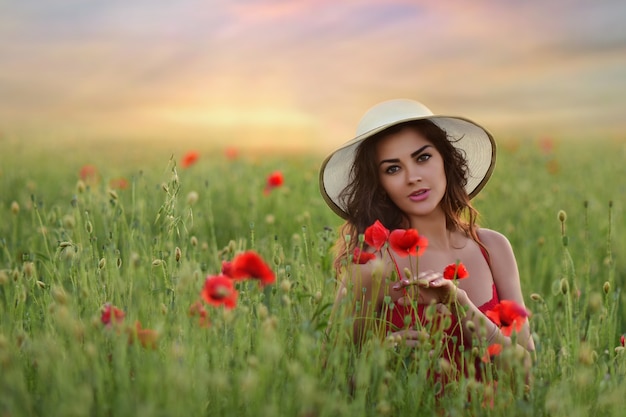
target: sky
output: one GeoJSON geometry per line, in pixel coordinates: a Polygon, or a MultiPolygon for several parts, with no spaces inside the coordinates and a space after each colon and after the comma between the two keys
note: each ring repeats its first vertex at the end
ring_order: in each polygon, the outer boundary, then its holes
{"type": "Polygon", "coordinates": [[[0,0],[0,135],[27,139],[33,135],[90,140],[113,138],[182,140],[193,137],[217,143],[333,148],[353,137],[359,118],[371,106],[386,99],[404,97],[421,101],[437,114],[461,116],[475,120],[501,138],[626,138],[626,4],[623,0],[449,0],[0,0]]]}

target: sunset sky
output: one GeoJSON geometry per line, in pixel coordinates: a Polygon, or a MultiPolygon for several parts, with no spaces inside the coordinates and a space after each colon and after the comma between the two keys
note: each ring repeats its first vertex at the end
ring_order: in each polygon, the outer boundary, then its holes
{"type": "Polygon", "coordinates": [[[95,140],[110,137],[183,139],[189,136],[243,144],[263,142],[332,148],[351,138],[361,115],[372,105],[388,98],[405,97],[421,100],[436,113],[465,116],[482,124],[501,137],[626,138],[626,3],[622,0],[546,0],[540,1],[470,0],[203,0],[7,0],[0,3],[0,133],[25,138],[34,134],[95,140]]]}

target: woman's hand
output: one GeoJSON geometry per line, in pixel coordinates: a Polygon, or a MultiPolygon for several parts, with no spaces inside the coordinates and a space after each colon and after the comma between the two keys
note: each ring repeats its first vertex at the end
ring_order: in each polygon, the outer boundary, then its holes
{"type": "Polygon", "coordinates": [[[429,304],[433,302],[437,303],[448,304],[456,299],[458,289],[453,282],[444,278],[442,273],[431,271],[426,271],[419,274],[416,278],[404,279],[394,284],[392,288],[399,291],[405,291],[405,295],[397,300],[398,305],[409,305],[417,294],[417,300],[419,304],[429,304]]]}

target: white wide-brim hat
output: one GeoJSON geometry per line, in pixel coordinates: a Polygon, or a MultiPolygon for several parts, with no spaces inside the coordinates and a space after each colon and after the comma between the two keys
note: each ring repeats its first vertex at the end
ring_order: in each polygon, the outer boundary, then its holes
{"type": "Polygon", "coordinates": [[[495,166],[496,150],[495,142],[492,136],[486,129],[474,122],[465,118],[451,116],[435,115],[425,106],[417,101],[406,99],[394,99],[377,104],[365,113],[358,125],[355,137],[343,145],[327,157],[322,164],[319,178],[321,194],[326,202],[335,213],[344,218],[348,217],[342,202],[339,198],[340,194],[352,180],[350,176],[357,148],[364,140],[388,128],[401,123],[415,120],[428,119],[446,132],[449,140],[456,148],[461,150],[466,159],[469,172],[465,188],[470,198],[474,197],[486,184],[495,166]]]}

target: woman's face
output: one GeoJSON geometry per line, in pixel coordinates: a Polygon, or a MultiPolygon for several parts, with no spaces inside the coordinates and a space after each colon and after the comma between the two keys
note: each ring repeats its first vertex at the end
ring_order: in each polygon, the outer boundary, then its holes
{"type": "Polygon", "coordinates": [[[376,161],[378,165],[379,180],[388,197],[393,201],[400,210],[410,217],[427,215],[439,209],[439,205],[446,191],[447,183],[442,156],[432,143],[414,129],[406,128],[383,138],[376,144],[376,161]]]}

